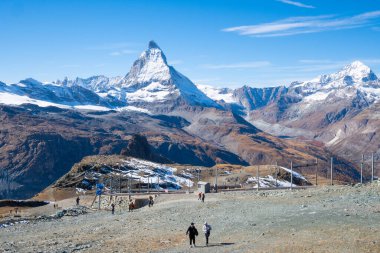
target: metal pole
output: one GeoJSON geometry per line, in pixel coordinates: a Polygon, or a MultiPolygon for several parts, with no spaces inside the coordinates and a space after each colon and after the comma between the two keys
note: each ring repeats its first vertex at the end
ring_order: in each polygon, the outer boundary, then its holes
{"type": "Polygon", "coordinates": [[[362,159],[361,164],[360,175],[361,173],[360,178],[360,182],[362,185],[363,181],[363,173],[364,159],[364,154],[362,154],[362,159]]]}
{"type": "Polygon", "coordinates": [[[131,179],[128,175],[128,185],[129,199],[131,195],[131,179]]]}
{"type": "Polygon", "coordinates": [[[331,179],[330,177],[331,183],[332,186],[333,184],[333,164],[334,160],[333,162],[333,157],[331,157],[331,162],[330,175],[331,179]]]}
{"type": "Polygon", "coordinates": [[[259,176],[259,165],[257,165],[257,190],[258,192],[260,187],[259,176]]]}
{"type": "Polygon", "coordinates": [[[149,193],[150,186],[149,181],[150,177],[148,175],[148,179],[147,192],[149,193]]]}
{"type": "Polygon", "coordinates": [[[100,210],[101,206],[101,194],[99,194],[99,201],[98,206],[98,210],[100,210]]]}
{"type": "Polygon", "coordinates": [[[316,175],[315,173],[316,179],[316,187],[318,184],[318,160],[316,157],[316,175]]]}
{"type": "Polygon", "coordinates": [[[278,163],[276,160],[276,166],[275,170],[276,176],[276,187],[278,187],[278,163]]]}
{"type": "Polygon", "coordinates": [[[372,174],[371,179],[372,184],[374,180],[374,153],[372,153],[371,168],[371,176],[372,174]]]}
{"type": "Polygon", "coordinates": [[[112,188],[113,184],[113,178],[111,175],[110,182],[110,192],[112,195],[113,186],[112,188]]]}
{"type": "Polygon", "coordinates": [[[218,190],[218,180],[217,182],[218,178],[218,170],[216,167],[215,174],[216,172],[215,183],[215,192],[219,191],[218,190]]]}
{"type": "Polygon", "coordinates": [[[293,187],[293,164],[291,160],[291,186],[290,188],[292,191],[293,187]]]}

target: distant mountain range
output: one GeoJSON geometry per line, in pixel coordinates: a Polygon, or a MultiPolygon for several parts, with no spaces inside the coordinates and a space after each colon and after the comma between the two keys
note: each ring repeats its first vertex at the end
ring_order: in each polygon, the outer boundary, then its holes
{"type": "MultiPolygon", "coordinates": [[[[168,64],[164,53],[156,43],[151,41],[148,47],[133,64],[127,75],[120,77],[95,76],[88,78],[64,79],[49,83],[40,82],[29,78],[14,84],[0,83],[0,114],[3,128],[0,134],[0,168],[12,171],[14,192],[18,191],[25,195],[31,188],[31,182],[42,184],[35,178],[42,174],[51,183],[69,170],[72,164],[86,155],[99,154],[121,154],[130,143],[131,136],[137,133],[145,136],[153,152],[171,162],[210,166],[217,163],[249,164],[283,162],[286,167],[291,159],[300,164],[318,159],[327,164],[330,156],[335,156],[342,169],[336,173],[345,180],[359,177],[350,161],[356,161],[361,152],[375,152],[380,144],[379,133],[380,81],[370,68],[357,60],[336,73],[320,76],[308,82],[294,82],[287,86],[256,88],[245,86],[236,89],[222,88],[195,84],[168,64]],[[65,153],[60,154],[60,146],[66,147],[65,153]]],[[[132,153],[139,153],[137,148],[132,153]]]]}

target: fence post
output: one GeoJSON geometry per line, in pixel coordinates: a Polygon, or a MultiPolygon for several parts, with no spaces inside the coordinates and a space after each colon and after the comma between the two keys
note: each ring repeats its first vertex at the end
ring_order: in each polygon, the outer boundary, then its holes
{"type": "Polygon", "coordinates": [[[372,173],[371,179],[372,184],[374,180],[374,154],[372,151],[371,169],[371,173],[372,173]]]}
{"type": "Polygon", "coordinates": [[[331,179],[330,177],[331,183],[332,186],[333,184],[333,157],[331,157],[331,162],[330,175],[331,179]]]}
{"type": "Polygon", "coordinates": [[[291,160],[291,186],[290,188],[292,191],[293,187],[293,163],[291,160]]]}
{"type": "Polygon", "coordinates": [[[257,190],[258,192],[260,187],[259,176],[259,165],[257,165],[257,190]]]}
{"type": "Polygon", "coordinates": [[[364,154],[362,154],[362,158],[360,172],[361,176],[360,174],[360,183],[363,184],[363,173],[364,159],[364,154]]]}

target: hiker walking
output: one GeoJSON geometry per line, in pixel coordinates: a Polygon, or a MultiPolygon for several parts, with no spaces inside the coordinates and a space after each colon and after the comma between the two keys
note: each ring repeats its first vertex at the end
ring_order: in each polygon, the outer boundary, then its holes
{"type": "Polygon", "coordinates": [[[199,192],[198,195],[198,200],[201,200],[202,196],[202,192],[199,192]]]}
{"type": "Polygon", "coordinates": [[[209,238],[211,230],[212,229],[210,225],[206,222],[205,222],[203,227],[203,231],[205,235],[206,242],[206,246],[208,246],[209,238]]]}
{"type": "Polygon", "coordinates": [[[135,205],[133,201],[131,200],[129,203],[129,212],[133,211],[133,210],[135,207],[135,205]]]}
{"type": "Polygon", "coordinates": [[[76,205],[79,205],[80,200],[79,195],[76,199],[76,205]]]}
{"type": "Polygon", "coordinates": [[[154,203],[153,198],[152,196],[149,196],[149,207],[152,207],[154,203]]]}
{"type": "Polygon", "coordinates": [[[204,202],[205,198],[205,193],[202,193],[202,202],[204,202]]]}
{"type": "Polygon", "coordinates": [[[193,221],[187,230],[186,235],[189,235],[190,247],[191,249],[193,246],[196,247],[195,242],[195,237],[198,236],[198,232],[194,225],[193,221]]]}
{"type": "Polygon", "coordinates": [[[114,215],[115,208],[115,204],[113,203],[112,202],[111,207],[112,215],[114,215]]]}

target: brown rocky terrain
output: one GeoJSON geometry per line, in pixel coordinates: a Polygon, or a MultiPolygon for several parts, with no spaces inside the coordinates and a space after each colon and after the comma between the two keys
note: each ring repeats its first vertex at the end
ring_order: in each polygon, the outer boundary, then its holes
{"type": "MultiPolygon", "coordinates": [[[[239,116],[231,112],[214,108],[186,107],[177,108],[166,115],[152,115],[131,111],[115,112],[117,111],[99,112],[70,110],[51,107],[43,108],[32,105],[28,105],[20,107],[0,106],[2,127],[0,134],[0,168],[10,173],[10,192],[6,197],[17,198],[28,198],[39,192],[67,172],[73,164],[81,160],[84,156],[99,154],[120,154],[136,156],[145,159],[166,162],[207,166],[212,166],[218,163],[241,164],[274,164],[275,160],[288,166],[291,159],[296,164],[306,163],[318,159],[321,164],[327,164],[331,155],[323,146],[307,141],[285,140],[268,134],[256,128],[239,116]],[[133,137],[136,133],[147,139],[133,137]]],[[[337,171],[341,174],[357,180],[358,174],[350,163],[337,157],[337,171]]],[[[6,190],[3,183],[2,195],[4,199],[6,190]]]]}

